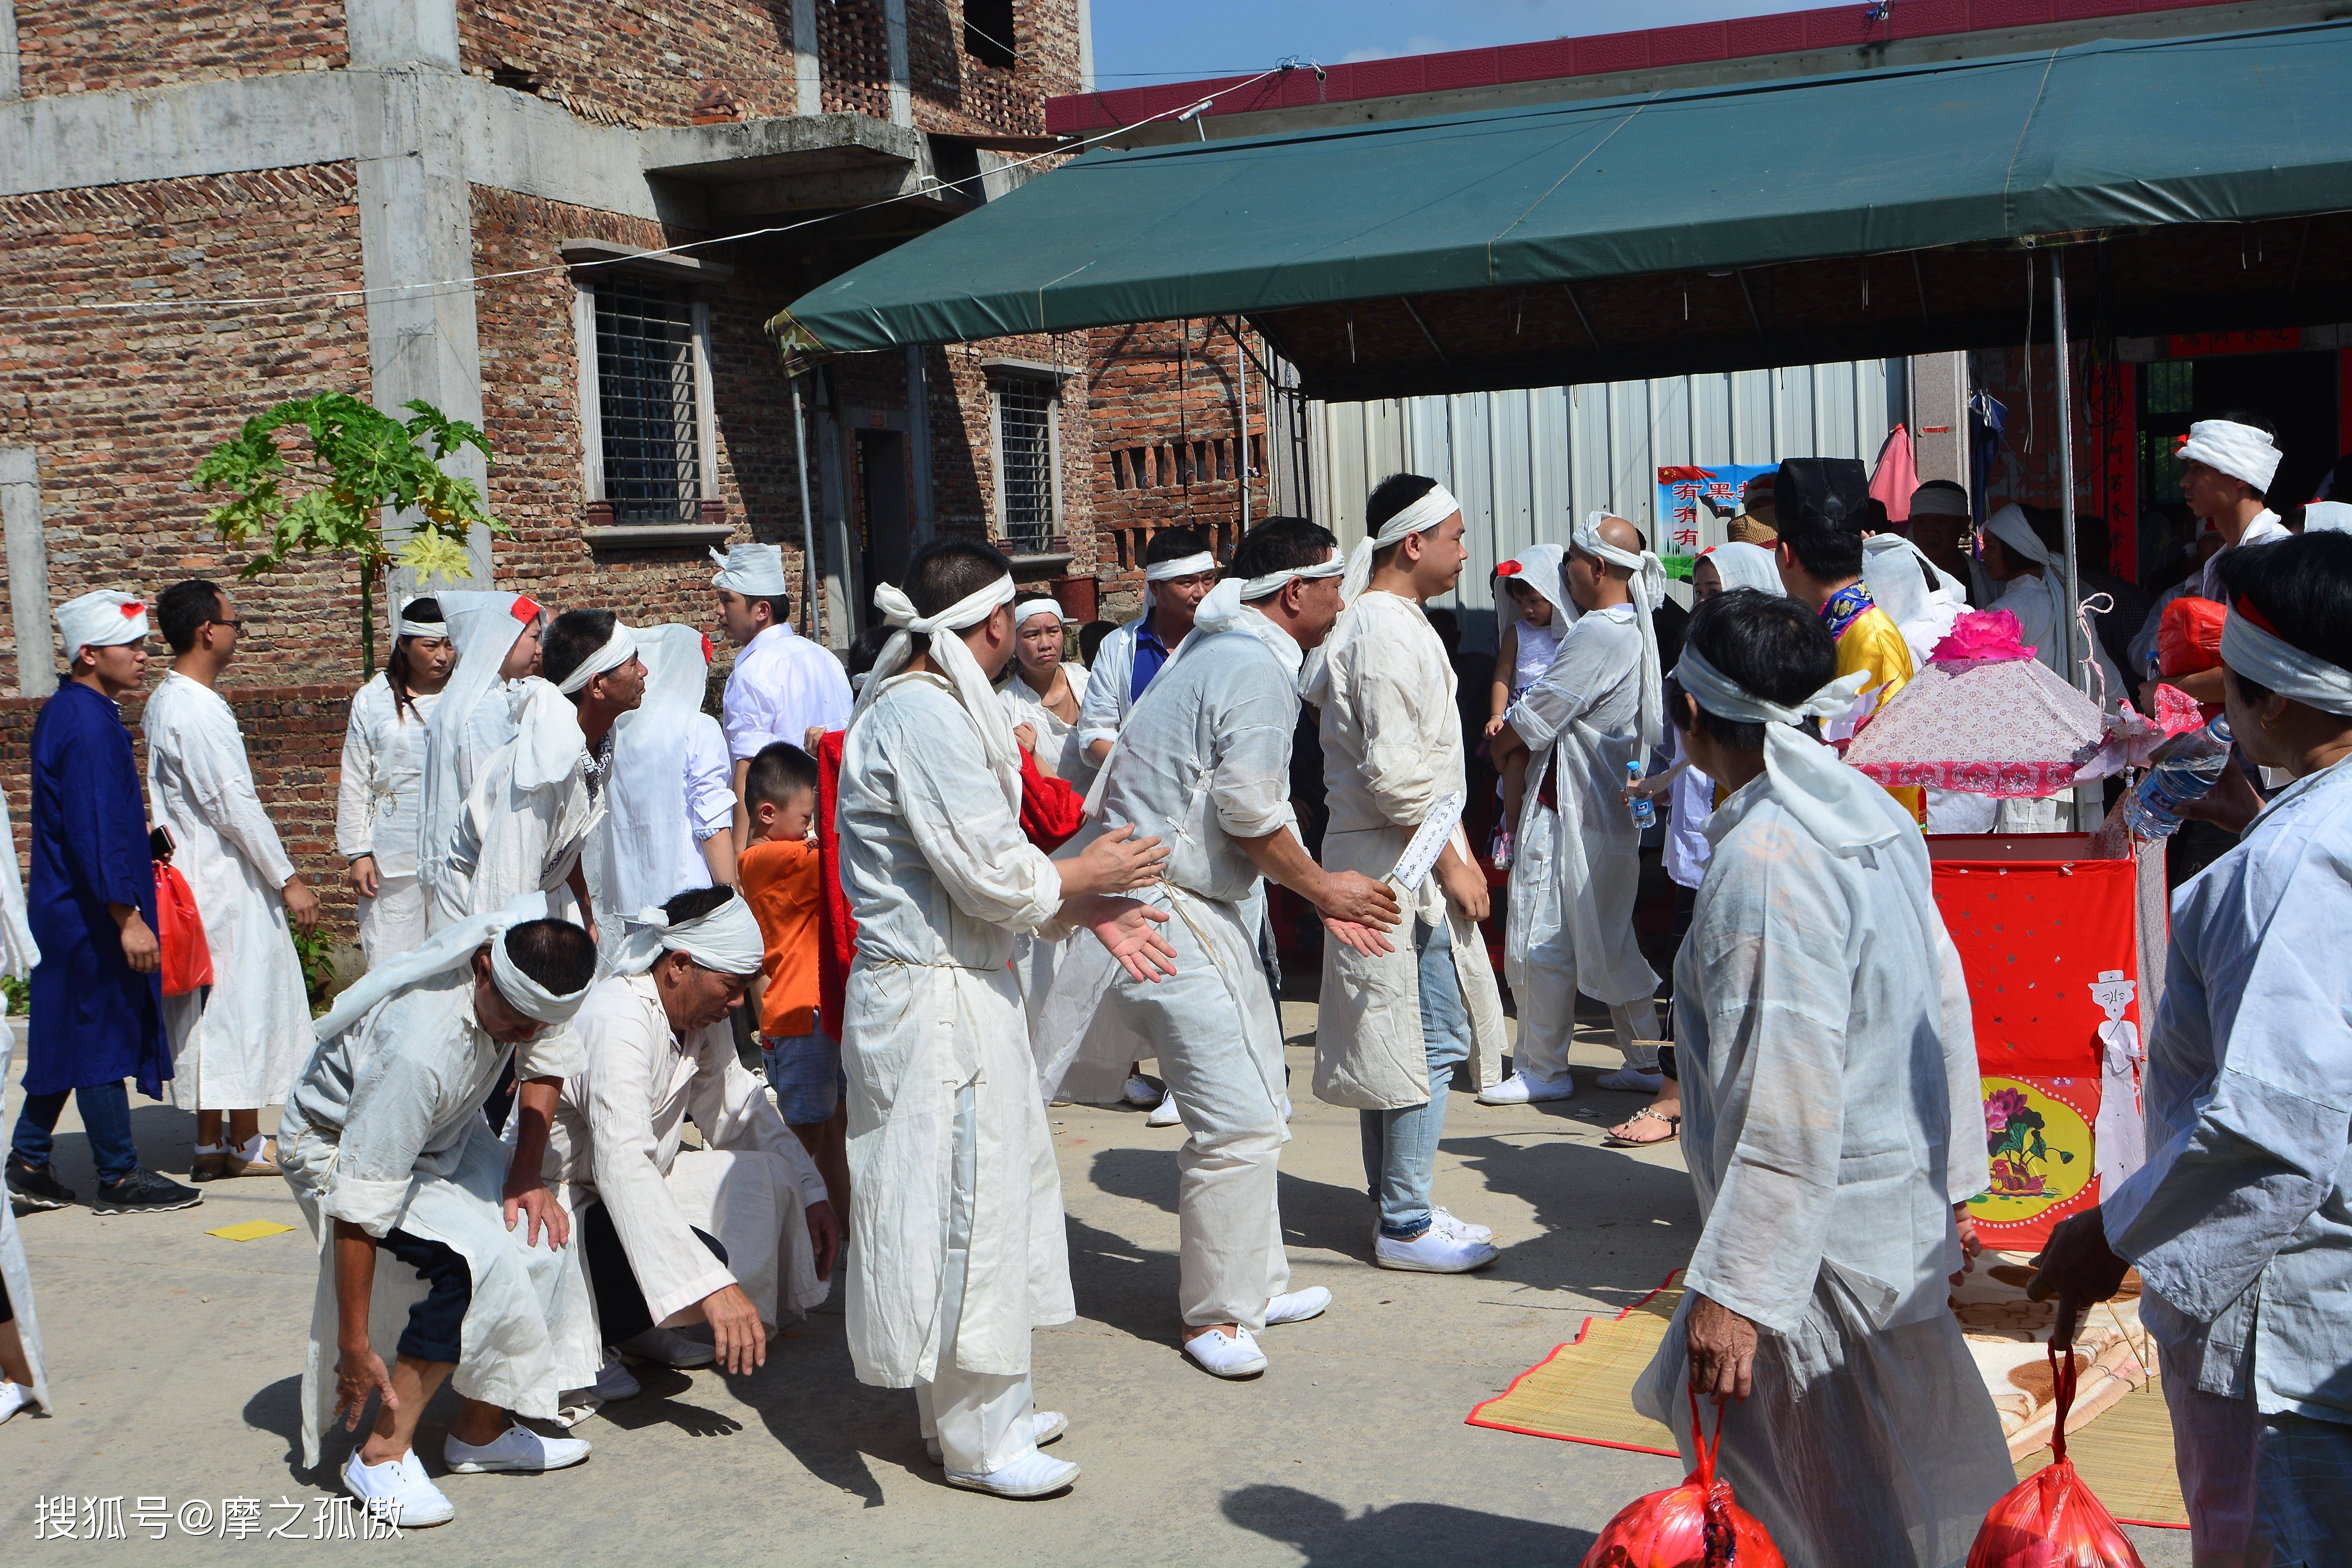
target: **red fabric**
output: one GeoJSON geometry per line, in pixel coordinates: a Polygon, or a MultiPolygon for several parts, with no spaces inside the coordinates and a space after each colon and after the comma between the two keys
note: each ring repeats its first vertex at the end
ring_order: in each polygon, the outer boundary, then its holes
{"type": "Polygon", "coordinates": [[[1076,834],[1084,820],[1084,797],[1066,782],[1040,772],[1031,752],[1021,752],[1023,791],[1019,820],[1024,836],[1036,847],[1049,854],[1076,834]]]}
{"type": "Polygon", "coordinates": [[[1698,1447],[1698,1466],[1681,1486],[1640,1497],[1612,1518],[1581,1560],[1584,1568],[1785,1568],[1785,1561],[1761,1523],[1737,1505],[1729,1483],[1715,1477],[1716,1451],[1721,1441],[1720,1415],[1713,1443],[1705,1440],[1696,1394],[1691,1395],[1695,1440],[1698,1447]]]}
{"type": "Polygon", "coordinates": [[[163,994],[167,996],[183,995],[215,983],[214,969],[198,905],[185,879],[168,862],[158,861],[154,864],[163,994]]]}
{"type": "Polygon", "coordinates": [[[2159,670],[2166,679],[2215,668],[2220,663],[2220,642],[2229,611],[2220,603],[2193,596],[2183,596],[2166,607],[2158,629],[2159,670]]]}
{"type": "Polygon", "coordinates": [[[2062,1361],[2055,1344],[2045,1348],[2053,1376],[2056,1411],[2052,1434],[2053,1463],[2019,1484],[1990,1510],[1967,1561],[1968,1568],[2145,1568],[2134,1547],[2066,1458],[2065,1426],[2074,1394],[2080,1363],[2071,1350],[2062,1361]]]}
{"type": "Polygon", "coordinates": [[[1900,523],[1908,521],[1910,500],[1918,484],[1912,438],[1906,425],[1899,423],[1893,427],[1883,445],[1867,487],[1869,495],[1885,505],[1890,521],[1900,523]]]}

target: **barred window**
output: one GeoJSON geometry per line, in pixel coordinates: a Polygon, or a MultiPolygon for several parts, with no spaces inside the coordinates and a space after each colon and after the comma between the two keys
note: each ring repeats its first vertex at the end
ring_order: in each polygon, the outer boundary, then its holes
{"type": "Polygon", "coordinates": [[[616,273],[594,283],[594,323],[597,402],[600,415],[604,498],[611,503],[615,523],[690,522],[698,520],[703,479],[693,308],[680,291],[636,277],[616,273]]]}
{"type": "Polygon", "coordinates": [[[995,385],[998,488],[1003,542],[1014,554],[1037,554],[1051,551],[1058,532],[1055,426],[1057,403],[1056,389],[1052,380],[1023,375],[1001,375],[995,385]]]}

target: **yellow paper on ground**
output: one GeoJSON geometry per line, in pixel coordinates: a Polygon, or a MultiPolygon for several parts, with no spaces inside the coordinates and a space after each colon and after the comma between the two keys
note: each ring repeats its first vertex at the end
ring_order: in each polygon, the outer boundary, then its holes
{"type": "Polygon", "coordinates": [[[295,1227],[277,1222],[252,1220],[224,1226],[207,1231],[207,1235],[236,1242],[247,1242],[292,1231],[295,1227]]]}

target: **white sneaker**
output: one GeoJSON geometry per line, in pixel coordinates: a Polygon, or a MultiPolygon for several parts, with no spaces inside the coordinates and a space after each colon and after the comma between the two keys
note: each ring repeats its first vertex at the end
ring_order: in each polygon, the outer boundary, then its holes
{"type": "Polygon", "coordinates": [[[486,1446],[468,1445],[451,1436],[445,1441],[444,1460],[450,1473],[525,1472],[533,1473],[566,1468],[583,1462],[590,1456],[592,1444],[583,1439],[546,1437],[518,1423],[486,1446]]]}
{"type": "Polygon", "coordinates": [[[1567,1100],[1575,1094],[1573,1076],[1565,1072],[1558,1079],[1545,1079],[1526,1070],[1517,1070],[1490,1088],[1480,1090],[1475,1098],[1479,1103],[1490,1105],[1508,1105],[1567,1100]]]}
{"type": "Polygon", "coordinates": [[[1319,1316],[1328,1309],[1332,1299],[1330,1291],[1324,1287],[1312,1287],[1303,1290],[1285,1293],[1271,1299],[1264,1321],[1267,1327],[1304,1321],[1319,1316]]]}
{"type": "Polygon", "coordinates": [[[1486,1265],[1499,1254],[1491,1242],[1474,1241],[1451,1235],[1433,1222],[1421,1237],[1410,1241],[1400,1241],[1382,1237],[1376,1237],[1373,1261],[1377,1267],[1397,1270],[1447,1274],[1468,1272],[1486,1265]]]}
{"type": "Polygon", "coordinates": [[[1606,1090],[1655,1095],[1661,1091],[1664,1080],[1662,1073],[1636,1068],[1630,1065],[1601,1076],[1595,1081],[1595,1087],[1606,1090]]]}
{"type": "Polygon", "coordinates": [[[1151,1079],[1139,1073],[1131,1073],[1125,1080],[1122,1092],[1126,1102],[1139,1108],[1150,1108],[1159,1105],[1165,1089],[1155,1085],[1151,1079]]]}
{"type": "Polygon", "coordinates": [[[418,1529],[446,1523],[454,1515],[454,1506],[430,1479],[412,1449],[393,1460],[373,1466],[362,1463],[355,1448],[342,1468],[342,1479],[351,1495],[363,1503],[382,1503],[392,1522],[400,1529],[418,1529]]]}
{"type": "Polygon", "coordinates": [[[32,1403],[31,1392],[26,1386],[0,1378],[0,1424],[4,1424],[32,1403]]]}
{"type": "Polygon", "coordinates": [[[617,1352],[608,1349],[606,1358],[593,1385],[593,1393],[603,1402],[614,1402],[635,1397],[642,1392],[642,1386],[624,1363],[617,1352]]]}
{"type": "Polygon", "coordinates": [[[676,1331],[655,1327],[622,1342],[614,1348],[628,1357],[685,1371],[712,1364],[718,1357],[714,1347],[676,1331]]]}
{"type": "Polygon", "coordinates": [[[1237,1324],[1231,1334],[1216,1328],[1184,1341],[1184,1353],[1205,1370],[1219,1378],[1236,1379],[1257,1376],[1266,1369],[1268,1363],[1249,1330],[1237,1324]]]}
{"type": "MultiPolygon", "coordinates": [[[[1041,1447],[1056,1440],[1067,1431],[1067,1417],[1059,1412],[1039,1411],[1032,1413],[1033,1444],[1041,1447]]],[[[933,1463],[942,1462],[943,1455],[940,1440],[934,1436],[924,1439],[926,1454],[933,1463]]]]}
{"type": "Polygon", "coordinates": [[[1433,1226],[1444,1231],[1457,1239],[1470,1242],[1487,1243],[1493,1241],[1494,1234],[1489,1227],[1463,1221],[1443,1207],[1434,1207],[1431,1212],[1433,1226]]]}
{"type": "Polygon", "coordinates": [[[952,1486],[1013,1499],[1039,1498],[1066,1489],[1080,1476],[1079,1466],[1055,1459],[1035,1450],[995,1471],[975,1474],[947,1468],[946,1479],[952,1486]]]}
{"type": "Polygon", "coordinates": [[[1178,1125],[1181,1120],[1180,1109],[1174,1093],[1171,1089],[1147,1117],[1147,1127],[1162,1128],[1178,1125]]]}

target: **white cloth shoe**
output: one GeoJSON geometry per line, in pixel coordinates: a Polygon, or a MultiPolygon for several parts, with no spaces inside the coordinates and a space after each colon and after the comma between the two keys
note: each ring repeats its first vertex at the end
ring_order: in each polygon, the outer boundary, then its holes
{"type": "Polygon", "coordinates": [[[1237,1325],[1230,1335],[1223,1331],[1214,1329],[1185,1341],[1184,1353],[1209,1373],[1221,1378],[1236,1379],[1257,1376],[1266,1369],[1268,1362],[1250,1331],[1237,1325]]]}
{"type": "Polygon", "coordinates": [[[1307,1321],[1319,1316],[1328,1309],[1332,1299],[1330,1291],[1324,1287],[1312,1287],[1306,1289],[1285,1293],[1273,1298],[1266,1310],[1265,1323],[1268,1327],[1307,1321]]]}
{"type": "Polygon", "coordinates": [[[1575,1087],[1572,1075],[1565,1073],[1556,1079],[1542,1078],[1526,1070],[1517,1070],[1497,1083],[1478,1092],[1476,1099],[1479,1103],[1490,1105],[1508,1105],[1567,1100],[1575,1094],[1575,1087]]]}
{"type": "Polygon", "coordinates": [[[569,1468],[586,1460],[593,1446],[583,1439],[545,1437],[529,1427],[516,1424],[488,1445],[467,1445],[451,1436],[445,1442],[444,1461],[450,1474],[504,1472],[535,1473],[569,1468]]]}
{"type": "Polygon", "coordinates": [[[1079,1467],[1034,1451],[994,1471],[978,1474],[946,1469],[946,1479],[952,1486],[1013,1499],[1039,1498],[1066,1489],[1080,1476],[1079,1467]]]}
{"type": "Polygon", "coordinates": [[[342,1478],[350,1494],[362,1504],[380,1503],[396,1529],[418,1529],[446,1523],[454,1515],[454,1506],[430,1479],[412,1449],[396,1459],[373,1466],[362,1463],[356,1448],[342,1468],[342,1478]]]}
{"type": "Polygon", "coordinates": [[[635,1397],[642,1392],[642,1385],[622,1361],[617,1352],[608,1349],[606,1359],[593,1385],[593,1392],[601,1402],[614,1402],[635,1397]]]}
{"type": "Polygon", "coordinates": [[[1131,1073],[1126,1079],[1121,1092],[1127,1103],[1139,1108],[1155,1108],[1163,1097],[1165,1090],[1151,1079],[1139,1073],[1131,1073]]]}
{"type": "Polygon", "coordinates": [[[718,1359],[715,1348],[678,1332],[656,1327],[622,1342],[614,1348],[630,1358],[683,1370],[710,1365],[718,1359]]]}
{"type": "Polygon", "coordinates": [[[1147,1116],[1147,1127],[1162,1128],[1178,1125],[1181,1119],[1176,1097],[1171,1089],[1147,1116]]]}
{"type": "Polygon", "coordinates": [[[1639,1069],[1629,1065],[1601,1076],[1595,1081],[1595,1087],[1606,1090],[1640,1093],[1654,1095],[1661,1091],[1664,1080],[1662,1073],[1639,1069]]]}
{"type": "Polygon", "coordinates": [[[1431,1213],[1433,1227],[1444,1230],[1459,1240],[1482,1243],[1493,1242],[1494,1234],[1489,1227],[1463,1221],[1443,1207],[1433,1207],[1431,1213]]]}
{"type": "Polygon", "coordinates": [[[1468,1272],[1490,1263],[1499,1253],[1490,1241],[1472,1241],[1449,1233],[1433,1221],[1422,1236],[1410,1241],[1397,1241],[1382,1236],[1376,1237],[1373,1260],[1377,1267],[1397,1270],[1446,1274],[1468,1272]]]}
{"type": "MultiPolygon", "coordinates": [[[[1060,1412],[1038,1411],[1032,1413],[1033,1444],[1041,1447],[1056,1440],[1067,1431],[1067,1417],[1060,1412]]],[[[943,1453],[940,1440],[936,1436],[923,1439],[927,1457],[934,1463],[943,1462],[943,1453]]]]}
{"type": "Polygon", "coordinates": [[[0,1380],[0,1424],[4,1424],[21,1410],[28,1407],[32,1402],[31,1391],[26,1386],[6,1380],[0,1380]]]}

